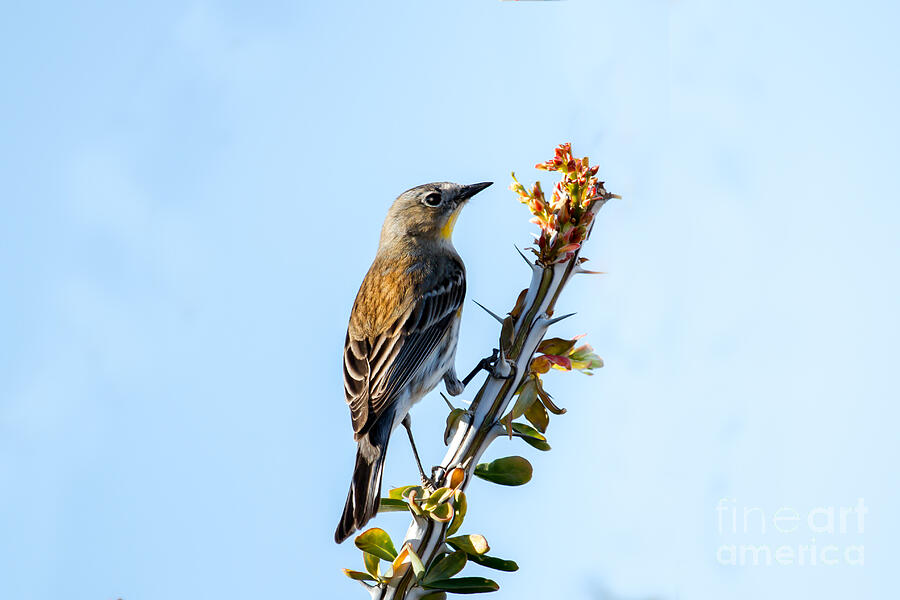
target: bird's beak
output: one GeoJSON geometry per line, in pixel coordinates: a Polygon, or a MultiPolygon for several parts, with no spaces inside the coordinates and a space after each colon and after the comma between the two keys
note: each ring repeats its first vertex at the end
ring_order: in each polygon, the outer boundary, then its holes
{"type": "Polygon", "coordinates": [[[482,182],[463,186],[458,196],[458,201],[465,201],[486,188],[492,185],[493,182],[482,182]]]}

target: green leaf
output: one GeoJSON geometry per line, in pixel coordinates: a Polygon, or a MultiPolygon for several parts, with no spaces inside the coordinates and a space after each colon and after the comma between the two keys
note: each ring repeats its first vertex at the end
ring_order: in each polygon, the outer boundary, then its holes
{"type": "Polygon", "coordinates": [[[379,568],[380,559],[376,556],[367,552],[363,552],[364,564],[367,572],[377,579],[380,577],[380,573],[379,568]]]}
{"type": "Polygon", "coordinates": [[[477,534],[471,534],[452,537],[446,539],[446,543],[455,549],[463,551],[470,555],[481,555],[491,550],[484,536],[477,534]]]}
{"type": "Polygon", "coordinates": [[[573,368],[577,369],[587,375],[592,375],[592,369],[603,368],[604,364],[602,358],[595,354],[590,345],[585,344],[574,350],[570,355],[573,368]]]}
{"type": "Polygon", "coordinates": [[[528,408],[537,398],[537,392],[535,384],[533,380],[529,378],[520,389],[513,407],[507,418],[513,420],[518,418],[523,415],[528,408]]]}
{"type": "Polygon", "coordinates": [[[408,555],[413,572],[417,581],[422,579],[422,578],[425,573],[425,568],[420,558],[410,545],[407,545],[408,555]]]}
{"type": "Polygon", "coordinates": [[[524,423],[518,422],[512,423],[512,428],[516,435],[520,437],[528,437],[542,441],[546,441],[546,437],[540,432],[534,428],[524,423]]]}
{"type": "Polygon", "coordinates": [[[538,450],[543,451],[547,451],[551,450],[551,446],[548,442],[535,439],[530,437],[524,436],[520,436],[522,440],[538,450]]]}
{"type": "Polygon", "coordinates": [[[492,580],[480,577],[462,577],[460,578],[448,579],[433,581],[422,586],[431,589],[441,589],[452,593],[465,594],[470,594],[490,592],[499,590],[499,585],[492,580]]]}
{"type": "Polygon", "coordinates": [[[343,569],[344,574],[350,578],[354,580],[361,581],[378,581],[367,573],[347,569],[343,569]]]}
{"type": "Polygon", "coordinates": [[[509,572],[517,571],[519,567],[515,561],[502,559],[496,557],[485,555],[473,555],[468,558],[474,562],[485,567],[497,570],[509,572]]]}
{"type": "Polygon", "coordinates": [[[430,506],[436,506],[448,500],[453,494],[453,489],[446,487],[441,487],[434,491],[430,496],[423,504],[423,507],[426,503],[430,506]]]}
{"type": "Polygon", "coordinates": [[[397,552],[389,535],[383,530],[379,528],[372,528],[355,537],[355,545],[362,551],[367,552],[387,561],[391,562],[396,558],[397,552]]]}
{"type": "Polygon", "coordinates": [[[479,464],[475,467],[474,474],[481,478],[501,485],[514,486],[522,485],[531,480],[533,470],[531,464],[524,458],[517,455],[498,459],[489,463],[483,463],[479,464]]]}
{"type": "Polygon", "coordinates": [[[546,432],[549,422],[549,416],[542,402],[534,402],[524,411],[524,417],[538,429],[542,433],[546,432]]]}
{"type": "Polygon", "coordinates": [[[447,555],[435,562],[428,571],[424,579],[425,583],[436,580],[448,579],[460,572],[464,567],[467,561],[467,554],[460,550],[447,555]]]}
{"type": "Polygon", "coordinates": [[[515,422],[511,424],[515,435],[523,440],[530,445],[541,451],[549,451],[551,447],[542,434],[527,424],[518,422],[515,422]]]}
{"type": "Polygon", "coordinates": [[[537,348],[537,352],[543,354],[559,355],[564,356],[568,354],[571,349],[575,346],[577,339],[567,340],[560,338],[551,338],[542,341],[537,348]]]}
{"type": "Polygon", "coordinates": [[[405,498],[407,492],[412,489],[422,487],[417,485],[408,485],[400,487],[391,489],[388,496],[391,499],[396,499],[400,500],[405,498]]]}
{"type": "Polygon", "coordinates": [[[395,573],[401,572],[403,566],[408,563],[414,574],[417,581],[424,575],[425,569],[421,560],[413,549],[410,543],[406,543],[401,550],[399,554],[393,561],[391,565],[391,575],[385,574],[383,579],[389,579],[395,573]]]}
{"type": "Polygon", "coordinates": [[[433,520],[444,523],[450,522],[454,514],[454,510],[450,503],[443,503],[438,505],[429,511],[429,515],[433,520]]]}
{"type": "Polygon", "coordinates": [[[429,593],[425,595],[420,597],[420,600],[446,600],[447,596],[445,592],[441,591],[437,591],[435,592],[429,593]]]}
{"type": "Polygon", "coordinates": [[[463,523],[467,510],[467,500],[464,492],[459,491],[454,503],[454,517],[447,531],[448,536],[456,533],[463,523]]]}
{"type": "Polygon", "coordinates": [[[449,413],[446,420],[446,425],[444,435],[444,441],[445,445],[449,444],[451,434],[453,429],[458,423],[460,419],[467,411],[461,408],[456,408],[449,413]]]}
{"type": "Polygon", "coordinates": [[[379,513],[404,511],[409,510],[409,506],[404,500],[389,498],[380,498],[379,513]]]}

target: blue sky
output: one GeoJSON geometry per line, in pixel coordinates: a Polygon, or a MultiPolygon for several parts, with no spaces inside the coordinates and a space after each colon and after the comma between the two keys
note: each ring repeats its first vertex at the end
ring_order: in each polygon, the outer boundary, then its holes
{"type": "MultiPolygon", "coordinates": [[[[506,311],[529,276],[511,246],[530,240],[527,213],[505,189],[511,169],[530,182],[534,165],[565,140],[598,165],[608,188],[626,198],[604,207],[584,254],[607,275],[574,281],[560,305],[579,314],[558,327],[559,335],[585,333],[607,365],[595,378],[557,374],[547,384],[569,412],[550,423],[550,454],[500,439],[490,455],[525,454],[535,465],[534,480],[519,490],[473,483],[467,529],[485,534],[498,555],[518,560],[521,572],[497,575],[501,598],[667,599],[884,597],[892,590],[898,538],[896,342],[900,213],[892,179],[899,158],[897,8],[892,3],[671,1],[514,3],[481,0],[450,3],[112,3],[9,5],[1,22],[0,177],[4,185],[0,247],[0,598],[145,599],[362,596],[339,568],[361,566],[357,550],[330,540],[348,485],[354,449],[341,385],[340,358],[349,307],[375,250],[381,221],[394,196],[415,184],[437,180],[498,182],[467,206],[454,238],[469,270],[469,297],[506,311]],[[865,564],[730,566],[716,558],[723,544],[809,545],[865,548],[865,564]],[[861,497],[868,509],[863,533],[776,532],[770,518],[781,508],[799,513],[856,505],[861,497]],[[768,530],[719,532],[716,507],[722,502],[770,516],[768,530]],[[584,512],[559,507],[574,494],[584,512]]],[[[469,303],[457,358],[464,371],[495,343],[494,322],[469,303]]],[[[426,460],[438,461],[445,407],[436,395],[417,406],[412,418],[426,460]]],[[[397,486],[415,479],[410,453],[399,440],[392,447],[384,483],[397,486]]],[[[388,514],[378,520],[399,540],[406,518],[388,514]]]]}

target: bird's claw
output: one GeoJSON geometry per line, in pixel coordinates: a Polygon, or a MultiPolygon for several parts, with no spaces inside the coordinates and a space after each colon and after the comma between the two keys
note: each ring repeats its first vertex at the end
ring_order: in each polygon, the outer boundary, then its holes
{"type": "Polygon", "coordinates": [[[516,370],[516,366],[514,362],[506,358],[505,353],[501,349],[494,348],[491,357],[484,359],[486,362],[486,368],[492,377],[500,379],[507,379],[515,375],[516,370]]]}
{"type": "Polygon", "coordinates": [[[430,478],[423,475],[422,473],[421,480],[423,489],[430,495],[439,488],[439,483],[444,479],[445,471],[442,466],[434,466],[432,469],[432,475],[430,478]]]}
{"type": "Polygon", "coordinates": [[[491,376],[501,379],[507,379],[514,376],[516,372],[516,366],[514,362],[506,358],[505,353],[497,348],[493,348],[491,356],[483,358],[469,374],[461,382],[465,387],[480,370],[486,370],[491,376]]]}
{"type": "Polygon", "coordinates": [[[515,376],[516,370],[516,364],[512,361],[500,355],[490,366],[490,374],[494,377],[500,379],[508,379],[515,376]]]}

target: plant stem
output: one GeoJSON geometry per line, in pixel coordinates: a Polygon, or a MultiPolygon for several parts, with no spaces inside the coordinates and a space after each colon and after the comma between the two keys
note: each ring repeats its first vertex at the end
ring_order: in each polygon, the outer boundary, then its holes
{"type": "MultiPolygon", "coordinates": [[[[475,465],[493,440],[500,434],[496,426],[522,381],[528,374],[532,357],[547,331],[556,302],[578,263],[579,248],[568,261],[547,266],[532,264],[532,277],[521,314],[515,324],[513,343],[507,358],[515,364],[514,375],[506,380],[489,375],[473,400],[469,414],[461,418],[441,464],[445,473],[458,466],[464,468],[466,476],[462,487],[463,491],[472,479],[475,465]]],[[[429,565],[445,547],[446,532],[449,525],[426,518],[413,517],[403,544],[410,543],[425,565],[429,565]]],[[[369,591],[374,600],[411,600],[432,592],[417,586],[411,569],[407,569],[386,584],[371,587],[369,591]]],[[[608,193],[594,201],[590,211],[595,214],[613,195],[608,193]]],[[[586,242],[593,227],[593,220],[585,237],[586,242]]]]}

